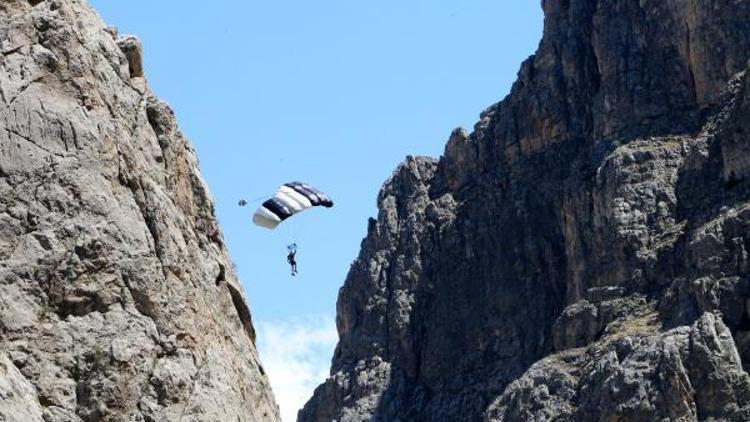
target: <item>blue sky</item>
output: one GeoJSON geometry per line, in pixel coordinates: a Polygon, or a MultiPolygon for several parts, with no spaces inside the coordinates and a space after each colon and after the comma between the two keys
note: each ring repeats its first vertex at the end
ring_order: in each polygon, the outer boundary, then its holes
{"type": "MultiPolygon", "coordinates": [[[[335,0],[301,1],[214,0],[210,1],[89,0],[108,24],[118,26],[121,34],[136,34],[143,42],[146,73],[153,91],[173,106],[182,129],[196,146],[204,175],[215,198],[222,229],[249,298],[254,320],[260,327],[260,353],[287,349],[272,331],[323,333],[303,358],[312,366],[329,364],[336,296],[364,236],[367,218],[376,215],[375,200],[380,187],[407,154],[439,156],[453,127],[473,127],[481,110],[506,96],[522,60],[534,52],[541,35],[542,17],[539,2],[474,0],[453,1],[429,0],[358,2],[335,0]],[[252,207],[237,207],[240,197],[251,201],[273,193],[278,185],[293,180],[304,180],[327,192],[336,202],[334,209],[307,211],[272,232],[251,225],[252,207]],[[291,278],[285,259],[286,245],[294,240],[299,246],[299,277],[291,278]]],[[[317,378],[294,394],[304,395],[317,378]]],[[[292,399],[284,397],[283,409],[292,399]]]]}

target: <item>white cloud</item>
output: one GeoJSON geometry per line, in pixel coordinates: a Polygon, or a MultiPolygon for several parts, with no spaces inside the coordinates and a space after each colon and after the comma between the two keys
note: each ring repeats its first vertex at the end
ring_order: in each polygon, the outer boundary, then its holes
{"type": "Polygon", "coordinates": [[[266,321],[255,324],[259,334],[258,346],[261,359],[280,407],[283,422],[295,422],[298,411],[312,395],[315,388],[327,378],[334,349],[338,339],[335,323],[331,317],[308,317],[306,318],[296,318],[280,321],[266,321]]]}

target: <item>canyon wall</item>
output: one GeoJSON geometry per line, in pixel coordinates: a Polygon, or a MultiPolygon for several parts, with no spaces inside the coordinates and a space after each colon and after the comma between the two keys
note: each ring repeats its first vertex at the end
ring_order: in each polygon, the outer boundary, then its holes
{"type": "Polygon", "coordinates": [[[537,53],[522,64],[518,78],[507,98],[485,110],[471,133],[458,129],[451,134],[442,158],[409,157],[385,184],[378,198],[379,215],[368,223],[368,233],[338,297],[337,322],[340,337],[329,377],[299,414],[299,421],[534,421],[750,420],[750,411],[750,258],[750,140],[746,132],[750,115],[750,75],[744,74],[750,54],[750,3],[727,0],[544,0],[544,34],[537,53]]]}
{"type": "Polygon", "coordinates": [[[140,42],[132,37],[119,37],[115,28],[107,28],[82,0],[3,0],[0,11],[0,420],[29,422],[108,421],[277,421],[280,415],[257,354],[251,315],[216,220],[214,204],[199,171],[195,151],[178,129],[172,109],[152,94],[144,76],[140,42]]]}

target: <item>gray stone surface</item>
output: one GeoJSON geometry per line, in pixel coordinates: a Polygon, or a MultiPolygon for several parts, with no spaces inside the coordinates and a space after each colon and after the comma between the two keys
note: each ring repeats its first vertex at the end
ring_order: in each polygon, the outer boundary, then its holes
{"type": "Polygon", "coordinates": [[[199,173],[194,149],[179,131],[172,109],[152,95],[143,76],[140,44],[133,36],[117,40],[117,30],[106,27],[83,0],[6,0],[0,3],[0,420],[12,422],[147,421],[279,421],[277,407],[257,355],[250,312],[219,230],[211,197],[199,173]]]}
{"type": "Polygon", "coordinates": [[[0,357],[0,420],[5,421],[15,421],[44,422],[42,415],[43,411],[38,398],[34,387],[18,370],[11,360],[4,353],[0,357]]]}
{"type": "Polygon", "coordinates": [[[332,364],[331,375],[299,414],[299,421],[542,421],[749,420],[750,304],[750,139],[746,136],[750,114],[750,79],[744,73],[750,53],[750,3],[730,0],[694,1],[544,0],[545,32],[537,53],[523,64],[508,98],[484,111],[473,132],[454,130],[440,160],[411,156],[385,184],[378,199],[379,216],[369,222],[368,233],[339,295],[337,322],[340,338],[332,364]]]}

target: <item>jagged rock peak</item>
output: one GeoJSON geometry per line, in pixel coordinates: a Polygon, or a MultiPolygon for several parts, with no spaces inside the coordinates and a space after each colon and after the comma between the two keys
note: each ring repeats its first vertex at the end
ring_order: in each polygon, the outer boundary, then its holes
{"type": "Polygon", "coordinates": [[[217,223],[213,201],[199,172],[195,151],[179,130],[171,108],[153,96],[144,79],[141,45],[135,37],[118,38],[115,28],[106,28],[84,0],[6,0],[0,3],[0,296],[0,419],[7,421],[44,422],[113,421],[278,421],[279,413],[263,369],[258,360],[250,312],[217,223]]]}

